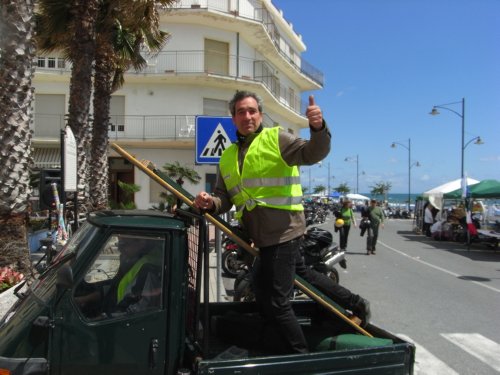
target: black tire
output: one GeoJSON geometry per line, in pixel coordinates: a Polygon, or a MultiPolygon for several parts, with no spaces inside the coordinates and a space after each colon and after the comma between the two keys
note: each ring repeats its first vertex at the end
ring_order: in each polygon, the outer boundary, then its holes
{"type": "Polygon", "coordinates": [[[239,267],[238,256],[237,251],[225,251],[222,255],[222,268],[225,274],[230,277],[234,278],[238,275],[239,267]]]}
{"type": "Polygon", "coordinates": [[[339,275],[338,271],[334,268],[332,268],[332,270],[327,273],[327,275],[335,284],[339,284],[339,275]]]}
{"type": "Polygon", "coordinates": [[[233,301],[242,302],[251,302],[255,301],[255,295],[252,287],[251,274],[248,272],[240,272],[236,278],[234,284],[234,290],[233,301]]]}

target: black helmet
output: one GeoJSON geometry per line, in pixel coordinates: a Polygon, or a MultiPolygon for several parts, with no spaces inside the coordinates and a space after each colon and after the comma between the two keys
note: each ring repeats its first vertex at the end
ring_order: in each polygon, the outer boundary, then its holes
{"type": "Polygon", "coordinates": [[[308,239],[312,240],[316,242],[322,247],[330,246],[332,244],[333,240],[333,236],[331,232],[327,230],[316,227],[310,227],[312,228],[308,229],[305,235],[305,238],[308,239]]]}

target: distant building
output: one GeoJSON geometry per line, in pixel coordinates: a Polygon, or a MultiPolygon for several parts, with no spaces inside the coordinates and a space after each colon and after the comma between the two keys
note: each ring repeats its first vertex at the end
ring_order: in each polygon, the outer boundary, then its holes
{"type": "MultiPolygon", "coordinates": [[[[237,89],[256,91],[264,100],[264,124],[270,127],[278,124],[294,134],[308,125],[303,114],[307,103],[301,101],[301,94],[306,91],[317,90],[323,88],[323,74],[301,58],[305,46],[301,38],[270,0],[182,0],[172,9],[164,11],[161,18],[161,27],[172,35],[163,51],[153,58],[148,58],[148,67],[142,72],[129,71],[125,77],[125,85],[113,95],[111,103],[109,138],[141,159],[152,160],[158,167],[177,161],[184,165],[194,167],[202,177],[201,184],[194,187],[186,183],[186,189],[194,193],[202,189],[210,191],[215,181],[216,165],[195,165],[195,119],[197,115],[229,116],[228,101],[237,89]]],[[[65,115],[68,109],[70,65],[57,55],[39,56],[34,81],[35,90],[34,149],[35,164],[39,168],[59,167],[59,134],[65,123],[65,115]]],[[[110,150],[110,195],[113,200],[119,200],[117,193],[117,179],[141,185],[141,192],[134,194],[137,208],[148,208],[159,202],[160,186],[110,150]]]]}

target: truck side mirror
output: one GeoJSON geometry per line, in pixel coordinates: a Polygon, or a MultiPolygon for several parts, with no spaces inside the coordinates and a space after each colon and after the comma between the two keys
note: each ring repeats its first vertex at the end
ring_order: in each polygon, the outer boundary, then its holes
{"type": "Polygon", "coordinates": [[[62,265],[59,269],[57,273],[56,286],[61,289],[70,289],[73,285],[73,276],[72,269],[67,263],[62,265]]]}

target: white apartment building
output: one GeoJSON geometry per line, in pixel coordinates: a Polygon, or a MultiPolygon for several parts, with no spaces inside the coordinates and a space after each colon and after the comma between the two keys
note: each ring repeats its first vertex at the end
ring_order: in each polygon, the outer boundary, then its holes
{"type": "MultiPolygon", "coordinates": [[[[252,90],[264,99],[264,126],[279,125],[295,134],[308,125],[303,114],[307,103],[302,103],[301,96],[303,92],[321,89],[323,85],[323,74],[300,58],[306,47],[301,37],[270,0],[181,0],[175,7],[162,13],[161,27],[172,35],[161,53],[148,59],[148,67],[142,72],[129,71],[125,77],[125,85],[113,95],[111,106],[110,142],[115,142],[140,159],[147,159],[159,166],[177,161],[196,170],[202,177],[201,183],[193,187],[186,183],[185,188],[194,194],[201,190],[210,191],[215,181],[216,165],[195,165],[195,120],[198,115],[229,116],[228,103],[236,90],[252,90]]],[[[58,56],[40,56],[34,80],[35,91],[34,156],[37,168],[54,168],[60,165],[59,147],[60,131],[64,126],[68,107],[70,72],[70,65],[58,56]]],[[[137,208],[149,208],[159,202],[161,187],[110,150],[110,199],[117,199],[117,179],[141,185],[141,191],[134,195],[137,208]]]]}

